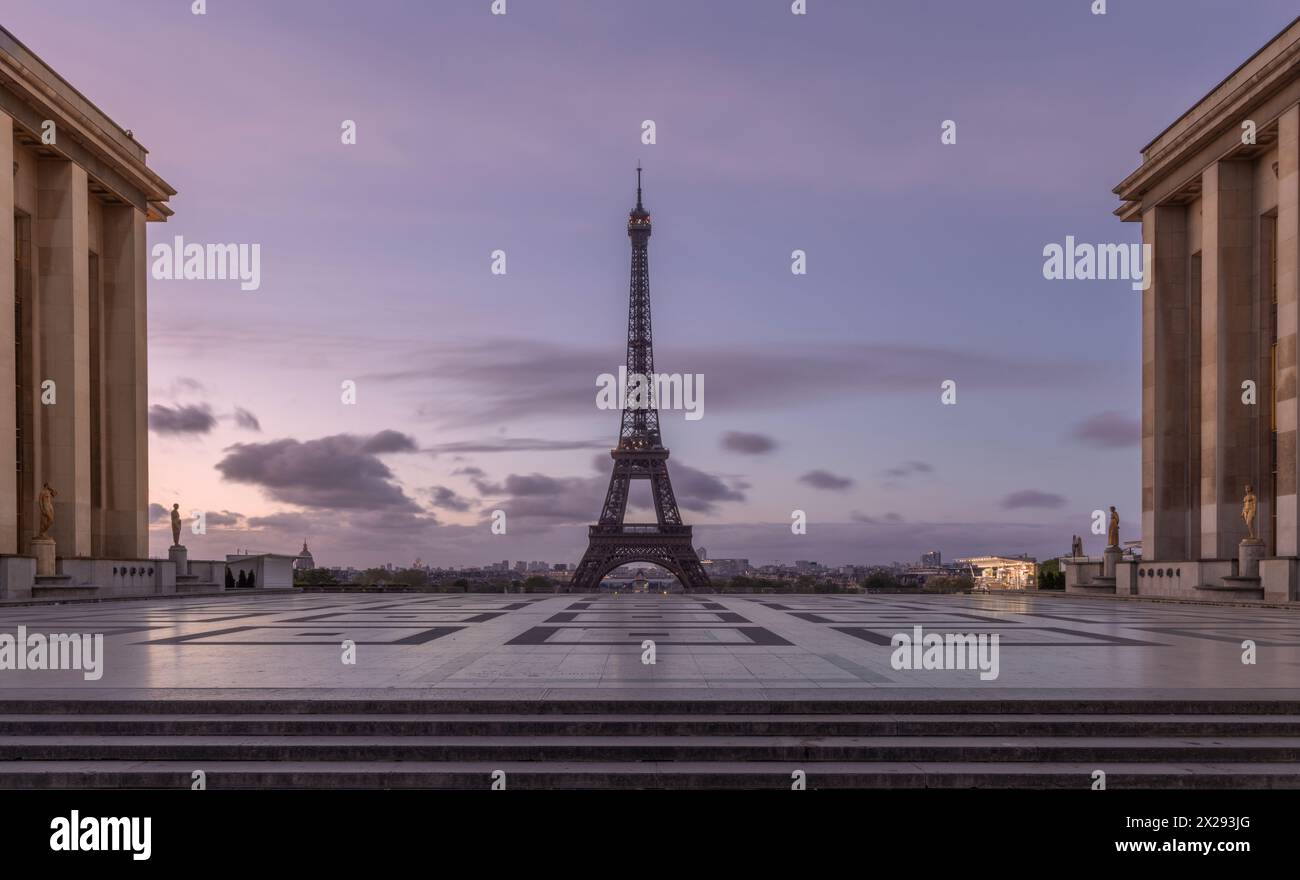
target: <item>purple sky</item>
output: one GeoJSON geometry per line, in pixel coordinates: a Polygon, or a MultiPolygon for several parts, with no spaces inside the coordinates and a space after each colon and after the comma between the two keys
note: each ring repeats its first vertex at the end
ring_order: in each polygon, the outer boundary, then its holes
{"type": "Polygon", "coordinates": [[[1107,16],[1090,15],[1090,0],[892,3],[809,0],[809,15],[791,16],[787,0],[616,2],[612,0],[509,0],[507,16],[490,16],[488,0],[339,2],[209,0],[207,16],[192,16],[188,0],[8,0],[2,23],[151,150],[150,164],[179,190],[170,223],[150,225],[150,241],[260,243],[263,283],[255,293],[228,281],[150,282],[150,388],[160,430],[151,435],[151,500],[209,512],[209,535],[184,538],[197,558],[244,548],[293,552],[307,536],[320,564],[477,563],[500,558],[576,562],[604,492],[618,415],[595,409],[595,377],[622,364],[635,162],[645,163],[657,369],[705,375],[704,419],[663,414],[674,485],[699,543],[714,557],[839,562],[914,559],[920,552],[1061,554],[1075,532],[1096,552],[1103,538],[1087,534],[1092,509],[1118,506],[1126,539],[1138,538],[1140,298],[1125,281],[1044,281],[1042,249],[1050,241],[1137,242],[1139,226],[1116,221],[1111,188],[1138,164],[1138,149],[1294,18],[1294,0],[1110,0],[1107,16]],[[485,518],[496,507],[508,512],[507,535],[491,536],[485,518]],[[958,382],[958,405],[940,405],[942,380],[958,382]],[[808,512],[808,534],[790,534],[791,510],[808,512]],[[490,274],[490,252],[507,251],[508,275],[490,274]],[[790,274],[792,250],[808,252],[808,275],[790,274]],[[342,120],[357,120],[358,144],[340,144],[342,120]],[[957,121],[958,144],[940,145],[942,120],[957,121]],[[658,144],[639,143],[643,119],[656,121],[658,144]],[[340,403],[340,382],[357,382],[357,405],[340,403]]]}

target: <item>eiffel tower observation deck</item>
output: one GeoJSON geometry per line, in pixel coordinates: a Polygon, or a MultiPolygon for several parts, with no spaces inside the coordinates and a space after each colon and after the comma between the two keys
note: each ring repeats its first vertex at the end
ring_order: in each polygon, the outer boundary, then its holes
{"type": "MultiPolygon", "coordinates": [[[[589,528],[589,545],[571,581],[571,590],[596,591],[603,577],[614,568],[633,561],[658,565],[672,572],[686,590],[709,589],[710,583],[693,546],[691,526],[684,524],[672,488],[667,465],[669,450],[663,445],[656,402],[640,399],[631,381],[622,408],[619,441],[611,453],[614,470],[598,522],[589,528]],[[624,521],[632,480],[649,480],[657,520],[653,523],[628,523],[624,521]]],[[[651,216],[643,204],[641,169],[638,165],[637,201],[628,218],[628,234],[631,244],[631,264],[626,362],[627,376],[654,377],[654,366],[648,259],[648,242],[652,232],[651,216]]]]}

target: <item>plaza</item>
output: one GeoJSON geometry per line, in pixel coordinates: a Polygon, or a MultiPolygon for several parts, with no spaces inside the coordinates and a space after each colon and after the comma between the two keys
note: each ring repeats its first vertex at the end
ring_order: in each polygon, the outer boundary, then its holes
{"type": "Polygon", "coordinates": [[[1300,697],[1300,617],[1288,609],[1154,603],[1022,594],[954,596],[684,595],[352,594],[281,594],[0,608],[0,632],[14,633],[20,623],[32,632],[104,633],[103,677],[92,684],[75,671],[8,671],[0,681],[7,695],[52,693],[93,699],[106,691],[172,689],[462,689],[546,691],[588,689],[659,693],[681,689],[722,697],[756,689],[796,690],[809,699],[851,691],[856,697],[896,689],[1141,691],[1266,689],[1286,698],[1300,697]],[[997,633],[1002,649],[999,678],[988,682],[966,670],[896,670],[891,667],[891,638],[918,625],[935,632],[997,633]],[[1257,663],[1242,663],[1244,640],[1257,644],[1257,663]],[[654,665],[642,663],[643,643],[651,639],[657,648],[654,665]],[[356,644],[355,665],[340,661],[345,639],[356,644]]]}
{"type": "Polygon", "coordinates": [[[812,788],[1091,788],[1103,777],[1111,788],[1300,788],[1300,619],[1289,609],[1015,594],[958,596],[383,594],[262,594],[0,608],[0,631],[104,637],[95,679],[71,668],[0,671],[0,788],[190,788],[199,776],[211,788],[487,788],[507,778],[511,788],[790,788],[792,775],[812,788]],[[977,670],[893,663],[895,635],[926,633],[997,636],[997,679],[985,680],[977,670]]]}

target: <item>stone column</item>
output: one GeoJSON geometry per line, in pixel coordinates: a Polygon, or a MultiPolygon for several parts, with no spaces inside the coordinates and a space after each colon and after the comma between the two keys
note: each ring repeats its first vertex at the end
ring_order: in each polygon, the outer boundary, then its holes
{"type": "Polygon", "coordinates": [[[1297,301],[1300,294],[1300,106],[1293,106],[1279,118],[1277,234],[1277,436],[1278,473],[1277,488],[1277,546],[1274,550],[1275,556],[1300,556],[1300,499],[1297,495],[1300,476],[1297,448],[1297,301]]]}
{"type": "Polygon", "coordinates": [[[44,473],[37,476],[56,490],[54,526],[51,533],[61,557],[88,556],[91,552],[88,265],[87,177],[85,170],[66,160],[44,159],[39,162],[37,215],[35,225],[41,304],[41,350],[39,383],[54,381],[55,403],[40,405],[44,473]]]}
{"type": "Polygon", "coordinates": [[[15,201],[14,176],[14,146],[12,118],[0,111],[0,554],[16,554],[18,550],[18,513],[19,497],[16,473],[16,376],[14,305],[15,284],[14,263],[15,237],[14,223],[15,201]]]}
{"type": "Polygon", "coordinates": [[[148,556],[148,516],[147,337],[146,312],[147,250],[144,213],[130,206],[104,206],[103,213],[101,270],[104,300],[104,372],[105,452],[104,539],[105,555],[117,558],[144,558],[148,556]]]}
{"type": "Polygon", "coordinates": [[[1267,464],[1257,461],[1257,420],[1269,404],[1261,393],[1255,406],[1242,402],[1242,383],[1248,379],[1267,388],[1267,382],[1258,374],[1257,335],[1255,327],[1253,169],[1249,162],[1219,161],[1203,172],[1202,221],[1202,371],[1201,553],[1204,558],[1233,559],[1239,542],[1246,534],[1239,507],[1246,483],[1259,483],[1254,470],[1267,464]]]}
{"type": "Polygon", "coordinates": [[[1141,523],[1144,552],[1152,560],[1184,560],[1190,558],[1188,512],[1196,507],[1189,439],[1189,382],[1191,331],[1188,303],[1188,246],[1187,213],[1185,206],[1158,206],[1143,213],[1143,243],[1151,246],[1153,265],[1144,268],[1152,275],[1149,289],[1143,292],[1142,519],[1141,523]]]}

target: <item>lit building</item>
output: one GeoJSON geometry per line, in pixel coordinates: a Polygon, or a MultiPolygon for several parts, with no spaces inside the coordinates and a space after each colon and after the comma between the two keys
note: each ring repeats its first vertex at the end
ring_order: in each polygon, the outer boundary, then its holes
{"type": "Polygon", "coordinates": [[[998,589],[1036,590],[1038,585],[1038,565],[1035,559],[1028,557],[979,556],[956,560],[959,567],[965,567],[977,586],[984,586],[991,590],[998,589]]]}

